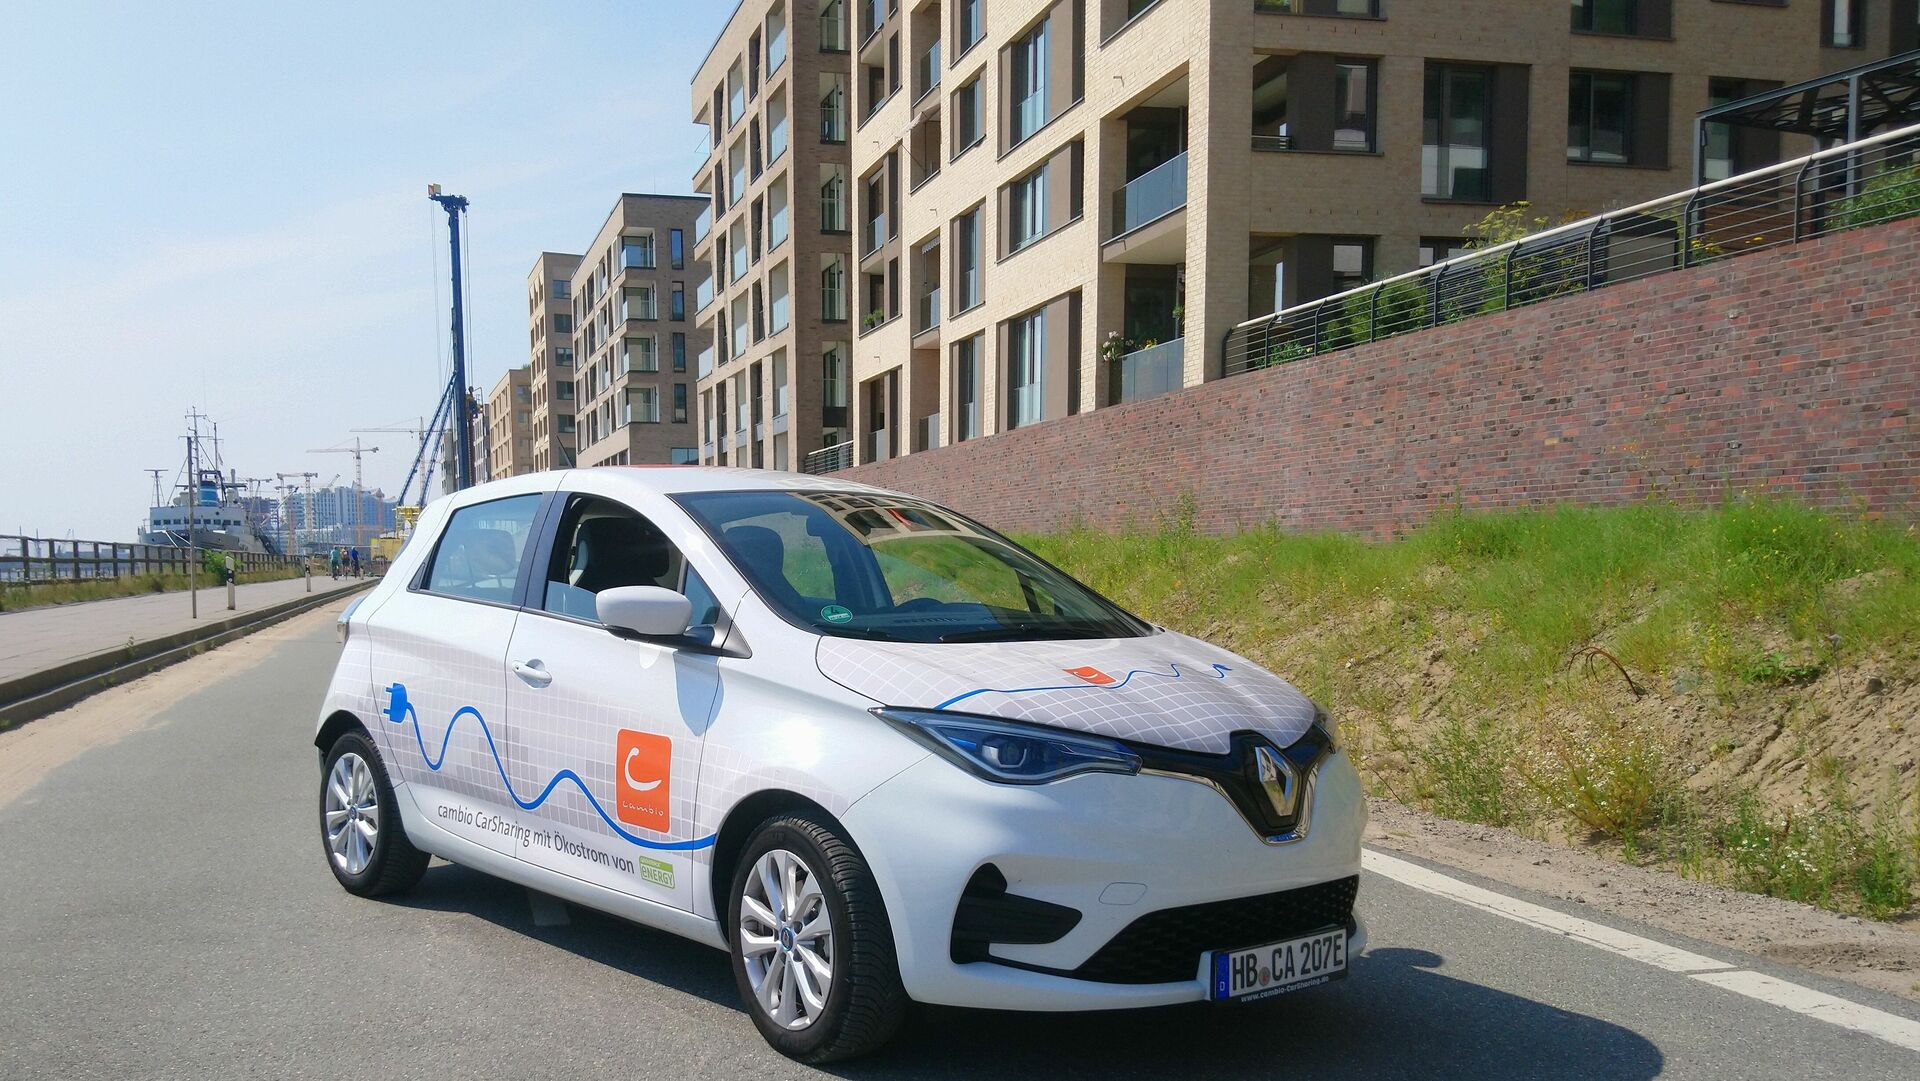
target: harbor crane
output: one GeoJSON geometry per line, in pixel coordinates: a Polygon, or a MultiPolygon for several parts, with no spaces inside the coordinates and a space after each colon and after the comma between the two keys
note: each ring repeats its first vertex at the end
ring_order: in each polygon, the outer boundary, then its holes
{"type": "Polygon", "coordinates": [[[352,447],[342,447],[310,449],[308,453],[341,453],[352,454],[354,461],[354,498],[349,521],[350,534],[356,547],[365,547],[365,539],[361,534],[360,516],[363,490],[363,455],[379,452],[379,447],[362,447],[360,438],[355,436],[352,447]]]}

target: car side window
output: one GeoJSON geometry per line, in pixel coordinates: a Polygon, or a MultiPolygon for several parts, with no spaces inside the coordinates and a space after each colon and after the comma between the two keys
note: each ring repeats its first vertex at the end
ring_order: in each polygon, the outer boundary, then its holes
{"type": "Polygon", "coordinates": [[[573,496],[562,516],[544,581],[541,606],[547,611],[597,623],[596,596],[603,590],[625,586],[656,586],[682,592],[692,601],[692,627],[711,625],[718,619],[718,605],[712,593],[668,538],[644,516],[618,503],[593,496],[573,496]]]}
{"type": "Polygon", "coordinates": [[[423,588],[430,592],[498,603],[513,603],[520,567],[526,557],[534,521],[543,497],[536,493],[462,507],[454,511],[437,544],[423,588]]]}

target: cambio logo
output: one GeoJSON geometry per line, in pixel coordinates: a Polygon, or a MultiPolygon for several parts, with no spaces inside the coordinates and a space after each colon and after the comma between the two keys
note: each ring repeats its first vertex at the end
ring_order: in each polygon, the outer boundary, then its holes
{"type": "Polygon", "coordinates": [[[666,736],[632,730],[622,729],[617,734],[615,770],[616,790],[616,816],[621,822],[660,832],[669,831],[671,740],[666,736]]]}

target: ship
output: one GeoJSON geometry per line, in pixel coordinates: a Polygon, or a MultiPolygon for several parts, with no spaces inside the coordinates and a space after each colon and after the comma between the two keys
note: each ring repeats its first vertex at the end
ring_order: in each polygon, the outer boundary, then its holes
{"type": "Polygon", "coordinates": [[[211,419],[193,410],[187,415],[186,456],[177,474],[173,497],[165,498],[161,484],[165,470],[149,470],[155,485],[154,500],[138,538],[144,544],[276,554],[274,518],[278,515],[273,500],[251,494],[248,484],[222,462],[217,423],[213,424],[211,437],[201,435],[201,422],[211,419]]]}

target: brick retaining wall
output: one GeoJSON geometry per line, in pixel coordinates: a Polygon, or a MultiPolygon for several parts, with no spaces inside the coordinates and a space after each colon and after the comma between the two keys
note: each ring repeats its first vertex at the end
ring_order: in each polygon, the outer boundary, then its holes
{"type": "Polygon", "coordinates": [[[1149,524],[1192,498],[1203,530],[1231,530],[1271,521],[1286,527],[1384,533],[1454,505],[1486,509],[1558,502],[1622,503],[1659,492],[1688,501],[1713,500],[1729,490],[1769,489],[1828,505],[1854,505],[1909,518],[1920,490],[1920,428],[1912,414],[1920,394],[1920,218],[1653,277],[1205,384],[1148,401],[1114,407],[847,471],[840,475],[931,497],[1008,530],[1053,530],[1078,521],[1110,528],[1149,524]]]}

